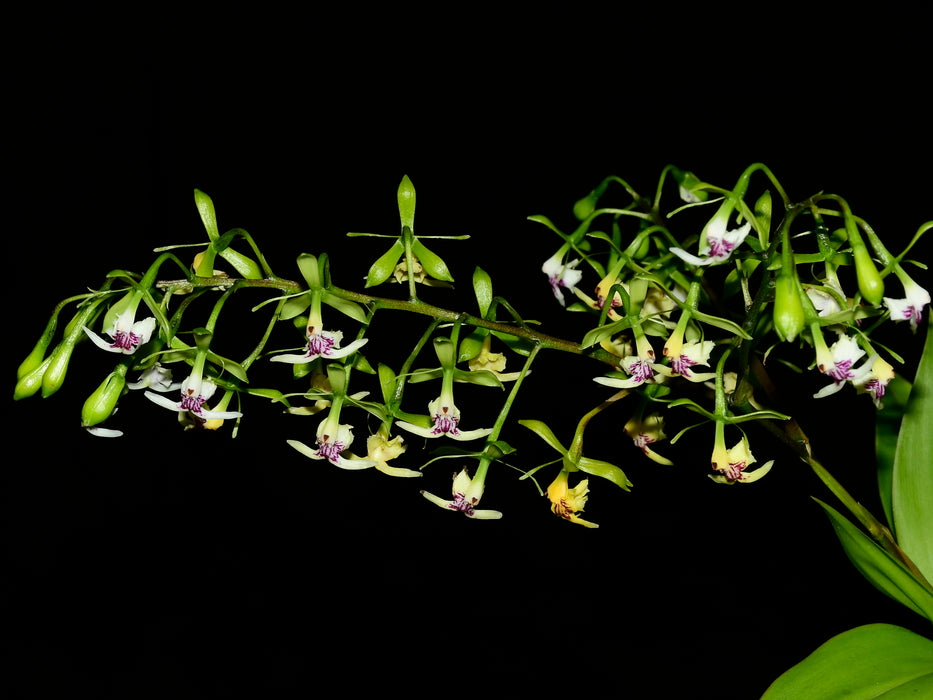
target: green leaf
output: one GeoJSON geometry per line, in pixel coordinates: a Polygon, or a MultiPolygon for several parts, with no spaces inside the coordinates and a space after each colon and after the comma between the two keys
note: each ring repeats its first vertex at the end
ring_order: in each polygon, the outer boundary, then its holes
{"type": "Polygon", "coordinates": [[[760,700],[799,700],[803,698],[846,698],[850,700],[859,700],[882,697],[886,700],[909,698],[933,697],[933,641],[904,628],[887,624],[870,624],[852,629],[833,637],[774,681],[760,700]]]}
{"type": "Polygon", "coordinates": [[[889,529],[894,530],[894,522],[892,506],[893,474],[897,439],[911,386],[907,380],[897,374],[888,384],[885,391],[883,407],[876,412],[875,442],[878,488],[889,529]]]}
{"type": "Polygon", "coordinates": [[[885,594],[917,613],[933,621],[933,594],[902,565],[886,552],[867,535],[836,510],[818,499],[814,499],[820,504],[828,515],[845,552],[849,559],[868,581],[885,594]]]}
{"type": "Polygon", "coordinates": [[[473,277],[473,285],[478,304],[482,317],[485,318],[493,298],[492,287],[492,282],[490,276],[480,268],[476,267],[473,277]]]}
{"type": "Polygon", "coordinates": [[[899,545],[915,564],[928,581],[933,581],[933,469],[930,464],[933,459],[933,361],[933,334],[928,321],[925,345],[910,393],[898,438],[894,462],[892,493],[892,505],[896,538],[899,545]]]}
{"type": "Polygon", "coordinates": [[[631,327],[631,319],[624,318],[592,329],[585,334],[581,344],[581,348],[585,349],[602,341],[621,331],[631,327]]]}

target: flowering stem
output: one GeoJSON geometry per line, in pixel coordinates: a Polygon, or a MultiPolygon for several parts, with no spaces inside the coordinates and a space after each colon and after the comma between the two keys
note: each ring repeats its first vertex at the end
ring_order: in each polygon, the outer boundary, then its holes
{"type": "MultiPolygon", "coordinates": [[[[531,365],[540,349],[540,345],[534,344],[526,359],[522,369],[515,381],[508,396],[501,409],[493,426],[492,431],[487,438],[487,446],[497,440],[524,379],[527,375],[531,365]]],[[[494,458],[484,451],[480,458],[474,480],[483,483],[488,469],[494,458]]]]}

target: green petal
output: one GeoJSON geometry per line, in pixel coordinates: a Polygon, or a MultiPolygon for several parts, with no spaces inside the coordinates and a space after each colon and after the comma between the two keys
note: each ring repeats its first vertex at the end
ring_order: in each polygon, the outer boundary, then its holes
{"type": "Polygon", "coordinates": [[[436,279],[449,282],[453,282],[454,280],[445,262],[437,255],[428,249],[417,238],[412,241],[412,249],[426,273],[436,279]]]}
{"type": "Polygon", "coordinates": [[[608,480],[614,483],[626,491],[630,490],[633,485],[619,467],[610,463],[585,457],[581,457],[577,464],[578,468],[582,471],[593,476],[597,476],[608,480]]]}
{"type": "Polygon", "coordinates": [[[554,449],[566,457],[567,451],[550,428],[542,421],[532,419],[518,420],[519,424],[533,431],[554,449]]]}

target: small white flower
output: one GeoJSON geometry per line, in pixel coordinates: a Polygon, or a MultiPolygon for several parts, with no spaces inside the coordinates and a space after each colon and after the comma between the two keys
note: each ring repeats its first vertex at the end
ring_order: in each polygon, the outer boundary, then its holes
{"type": "Polygon", "coordinates": [[[856,361],[865,355],[865,351],[859,346],[856,339],[847,335],[840,335],[831,347],[827,348],[820,335],[817,346],[817,369],[833,379],[833,383],[825,387],[815,394],[814,398],[821,398],[836,393],[845,385],[846,381],[851,380],[857,377],[857,372],[854,366],[856,361]]]}
{"type": "Polygon", "coordinates": [[[128,354],[133,354],[139,346],[149,341],[156,327],[156,318],[148,317],[139,321],[135,321],[135,310],[128,310],[115,319],[112,327],[105,332],[111,337],[112,342],[108,342],[86,326],[82,326],[83,330],[95,345],[109,352],[128,354]]]}
{"type": "Polygon", "coordinates": [[[709,222],[705,228],[700,240],[706,243],[699,251],[699,257],[680,248],[674,247],[670,249],[675,255],[688,262],[695,265],[712,265],[722,263],[729,259],[734,249],[742,243],[751,230],[751,223],[747,222],[738,228],[731,230],[727,230],[729,219],[734,208],[732,202],[726,201],[709,222]]]}
{"type": "Polygon", "coordinates": [[[904,275],[902,279],[906,297],[902,299],[896,299],[885,297],[883,299],[884,304],[889,310],[891,319],[895,321],[909,321],[913,331],[916,331],[921,320],[924,307],[931,303],[931,297],[928,291],[904,275]]]}
{"type": "Polygon", "coordinates": [[[582,279],[582,272],[576,269],[581,261],[577,259],[564,263],[563,254],[557,253],[547,260],[542,266],[542,271],[547,275],[549,283],[556,298],[562,306],[566,303],[560,288],[563,287],[573,291],[582,279]]]}
{"type": "Polygon", "coordinates": [[[502,513],[494,510],[475,509],[484,492],[484,482],[471,479],[465,468],[454,477],[452,488],[453,499],[447,500],[426,491],[421,492],[424,497],[436,505],[446,509],[461,512],[468,517],[475,519],[498,519],[502,517],[502,513]]]}
{"type": "Polygon", "coordinates": [[[316,448],[311,448],[297,440],[287,440],[288,444],[309,458],[320,460],[326,460],[332,464],[343,469],[351,470],[364,469],[376,466],[376,461],[344,456],[353,441],[352,426],[344,424],[340,424],[338,419],[332,413],[318,425],[316,436],[316,448]]]}
{"type": "Polygon", "coordinates": [[[149,391],[145,391],[145,396],[160,406],[178,412],[187,412],[199,419],[206,421],[231,419],[241,417],[243,413],[232,411],[213,411],[205,408],[205,404],[213,395],[218,387],[209,379],[192,373],[181,384],[181,397],[179,401],[175,402],[159,394],[149,391]]]}
{"type": "Polygon", "coordinates": [[[341,348],[342,333],[338,331],[334,332],[324,330],[319,327],[309,325],[307,331],[308,345],[304,354],[284,354],[271,357],[269,361],[293,364],[302,364],[310,362],[319,357],[330,359],[340,358],[349,355],[367,343],[367,338],[358,339],[341,348]]]}

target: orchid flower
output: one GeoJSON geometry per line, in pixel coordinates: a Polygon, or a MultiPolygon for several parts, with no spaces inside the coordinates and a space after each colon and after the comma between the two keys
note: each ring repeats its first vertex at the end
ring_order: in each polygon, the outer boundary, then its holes
{"type": "Polygon", "coordinates": [[[579,517],[578,513],[583,512],[588,496],[588,479],[583,479],[573,488],[569,488],[569,472],[562,469],[556,478],[547,488],[546,494],[551,503],[551,511],[555,514],[564,519],[588,528],[599,528],[597,524],[579,517]]]}
{"type": "Polygon", "coordinates": [[[135,390],[142,389],[152,389],[159,392],[165,392],[177,390],[181,387],[181,383],[172,382],[172,370],[163,366],[157,362],[143,371],[138,380],[127,384],[127,388],[135,390]]]}
{"type": "Polygon", "coordinates": [[[635,446],[641,450],[649,459],[663,465],[672,465],[672,461],[657,453],[649,446],[666,438],[663,428],[664,424],[663,416],[657,413],[647,416],[633,416],[625,425],[623,429],[626,435],[632,439],[635,446]]]}
{"type": "Polygon", "coordinates": [[[452,499],[448,500],[426,491],[421,492],[426,499],[438,506],[449,510],[461,512],[469,518],[478,519],[498,519],[502,517],[502,513],[495,510],[479,509],[475,508],[484,493],[484,478],[470,477],[465,467],[454,477],[452,487],[452,499]]]}
{"type": "Polygon", "coordinates": [[[895,299],[887,297],[883,297],[884,304],[889,311],[891,319],[895,321],[909,321],[912,330],[916,331],[921,321],[924,307],[930,304],[931,300],[930,293],[911,279],[897,267],[895,271],[901,281],[905,291],[905,299],[895,299]]]}
{"type": "Polygon", "coordinates": [[[885,394],[888,383],[893,379],[895,375],[892,365],[876,354],[872,354],[861,366],[856,376],[850,380],[858,393],[868,393],[878,409],[882,408],[882,400],[885,394]]]}
{"type": "Polygon", "coordinates": [[[751,222],[747,221],[736,229],[728,230],[729,220],[735,207],[734,194],[724,200],[717,212],[703,229],[700,238],[699,256],[690,253],[678,247],[671,247],[670,251],[688,263],[699,266],[720,264],[728,260],[734,249],[742,243],[751,231],[751,222]]]}
{"type": "Polygon", "coordinates": [[[840,334],[837,340],[829,348],[819,328],[813,328],[813,335],[816,348],[816,360],[818,370],[833,379],[833,383],[825,387],[815,394],[814,398],[821,398],[835,393],[842,389],[847,380],[852,380],[858,376],[854,366],[856,361],[865,355],[865,351],[859,346],[856,339],[848,335],[840,334]]]}
{"type": "Polygon", "coordinates": [[[613,377],[595,377],[594,381],[607,386],[624,389],[634,388],[648,382],[656,381],[655,376],[655,369],[658,365],[654,363],[655,354],[648,338],[640,326],[634,326],[633,331],[635,335],[636,354],[627,356],[621,360],[620,365],[629,376],[624,379],[613,377]]]}
{"type": "Polygon", "coordinates": [[[330,364],[327,369],[327,376],[331,386],[332,399],[328,415],[320,422],[316,431],[316,446],[312,448],[297,440],[287,440],[288,444],[303,454],[313,459],[323,459],[340,468],[351,470],[364,469],[376,466],[377,462],[372,459],[361,459],[351,454],[346,455],[353,440],[352,426],[340,422],[342,408],[346,399],[347,370],[338,364],[330,364]]]}
{"type": "Polygon", "coordinates": [[[112,342],[109,342],[82,324],[82,329],[95,345],[109,352],[127,354],[133,354],[139,346],[149,342],[156,327],[156,319],[150,316],[138,321],[135,319],[139,303],[142,298],[142,293],[139,288],[134,288],[110,308],[104,316],[105,333],[110,336],[112,342]]]}
{"type": "Polygon", "coordinates": [[[343,347],[341,345],[343,334],[339,331],[329,331],[324,329],[321,310],[322,294],[321,289],[312,289],[311,294],[311,300],[308,323],[306,328],[307,348],[303,354],[284,354],[271,357],[270,361],[294,364],[301,364],[308,363],[318,358],[337,359],[350,355],[368,342],[368,338],[360,338],[343,347]]]}
{"type": "Polygon", "coordinates": [[[581,260],[577,259],[568,262],[564,260],[568,247],[565,243],[553,256],[544,262],[541,269],[545,274],[556,298],[563,307],[565,302],[561,287],[566,288],[572,291],[582,279],[582,272],[576,269],[581,260]]]}
{"type": "Polygon", "coordinates": [[[196,419],[203,421],[232,419],[241,417],[242,413],[234,411],[218,411],[209,409],[207,402],[215,393],[217,386],[210,378],[202,376],[200,370],[192,370],[191,374],[181,383],[180,388],[181,399],[175,402],[164,396],[150,391],[145,391],[145,396],[160,406],[181,413],[188,413],[196,419]]]}
{"type": "Polygon", "coordinates": [[[420,426],[406,421],[398,421],[397,426],[426,438],[435,438],[445,436],[462,441],[471,440],[487,436],[492,432],[493,428],[464,431],[459,428],[461,413],[454,402],[453,389],[455,362],[455,351],[453,343],[448,338],[436,338],[434,344],[435,351],[441,363],[442,379],[442,387],[440,395],[428,404],[429,416],[432,422],[431,427],[420,426]]]}
{"type": "Polygon", "coordinates": [[[712,469],[718,473],[709,475],[712,480],[718,483],[732,484],[737,483],[751,483],[763,477],[773,466],[774,460],[769,461],[755,470],[746,471],[747,467],[756,461],[750,451],[747,437],[743,435],[742,440],[730,449],[726,448],[724,437],[724,423],[717,421],[714,447],[711,462],[712,469]]]}
{"type": "Polygon", "coordinates": [[[388,430],[382,425],[377,432],[369,436],[367,440],[367,459],[373,462],[375,469],[391,476],[404,477],[422,477],[422,472],[405,468],[389,466],[388,462],[404,453],[407,448],[401,436],[388,439],[388,430]]]}

